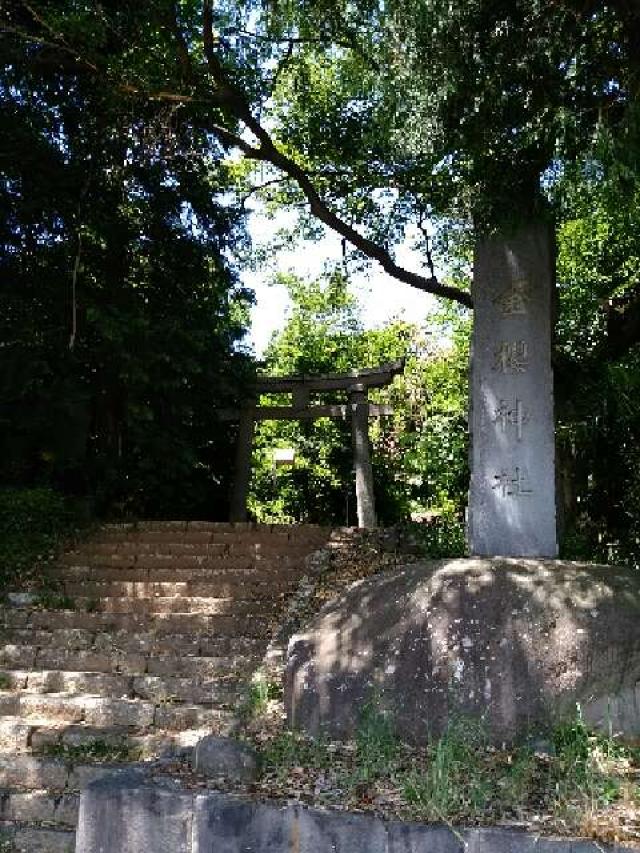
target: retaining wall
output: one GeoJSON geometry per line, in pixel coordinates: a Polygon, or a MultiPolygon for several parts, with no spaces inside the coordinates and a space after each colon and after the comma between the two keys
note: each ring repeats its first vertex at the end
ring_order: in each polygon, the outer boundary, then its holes
{"type": "Polygon", "coordinates": [[[177,783],[150,781],[139,771],[124,771],[95,782],[82,793],[77,838],[76,853],[235,853],[597,853],[623,853],[623,848],[586,841],[542,838],[536,835],[507,829],[481,829],[457,830],[446,827],[383,821],[374,816],[325,811],[294,805],[281,807],[238,798],[216,792],[188,791],[177,783]]]}

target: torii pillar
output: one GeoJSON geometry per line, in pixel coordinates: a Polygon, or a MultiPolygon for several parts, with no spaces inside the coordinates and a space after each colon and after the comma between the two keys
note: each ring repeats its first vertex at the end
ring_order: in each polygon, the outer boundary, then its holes
{"type": "Polygon", "coordinates": [[[251,467],[252,449],[255,427],[255,406],[250,405],[240,411],[235,462],[235,471],[230,506],[230,520],[234,522],[245,522],[247,518],[247,502],[251,478],[251,467]]]}
{"type": "Polygon", "coordinates": [[[374,485],[368,430],[369,412],[369,404],[366,389],[362,384],[356,384],[349,389],[349,401],[351,412],[352,440],[358,524],[362,528],[375,528],[377,524],[375,508],[374,485]]]}

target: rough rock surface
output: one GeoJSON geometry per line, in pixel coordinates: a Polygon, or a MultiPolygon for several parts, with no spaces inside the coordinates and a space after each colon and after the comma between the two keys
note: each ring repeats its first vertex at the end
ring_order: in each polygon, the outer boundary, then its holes
{"type": "Polygon", "coordinates": [[[233,739],[213,736],[206,736],[194,746],[192,763],[195,771],[208,777],[223,778],[235,781],[246,782],[251,782],[255,780],[258,774],[258,757],[255,751],[249,746],[233,739]]]}
{"type": "Polygon", "coordinates": [[[374,700],[391,714],[401,735],[415,742],[442,731],[453,714],[483,717],[495,742],[532,732],[574,712],[577,701],[587,722],[632,736],[640,735],[640,578],[629,569],[533,559],[478,558],[421,562],[353,584],[342,596],[326,605],[301,634],[294,636],[289,644],[285,698],[290,725],[310,731],[342,735],[353,733],[366,702],[374,700]]]}

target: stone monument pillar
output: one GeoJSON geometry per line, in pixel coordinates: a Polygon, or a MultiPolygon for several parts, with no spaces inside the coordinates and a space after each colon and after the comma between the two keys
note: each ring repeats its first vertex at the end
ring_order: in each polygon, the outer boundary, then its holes
{"type": "Polygon", "coordinates": [[[524,227],[512,235],[482,239],[476,247],[474,266],[474,325],[471,376],[471,479],[469,509],[469,542],[471,553],[480,556],[557,557],[553,391],[551,364],[551,324],[554,271],[553,235],[549,226],[538,224],[524,227]]]}

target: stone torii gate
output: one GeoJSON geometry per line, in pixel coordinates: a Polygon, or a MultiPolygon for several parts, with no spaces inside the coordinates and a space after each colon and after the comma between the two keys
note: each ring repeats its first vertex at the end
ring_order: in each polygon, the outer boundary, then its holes
{"type": "Polygon", "coordinates": [[[239,420],[235,473],[229,519],[239,522],[247,519],[247,499],[251,475],[251,459],[255,422],[267,420],[313,420],[326,417],[346,419],[350,414],[356,491],[358,526],[366,528],[376,527],[376,518],[373,479],[368,432],[368,418],[393,414],[393,406],[369,403],[368,389],[388,386],[404,368],[404,359],[374,368],[355,370],[345,374],[334,374],[317,376],[301,375],[282,377],[258,377],[253,384],[251,397],[242,409],[220,412],[224,420],[239,420]],[[311,395],[328,392],[342,392],[347,394],[347,404],[311,404],[311,395]],[[258,396],[271,393],[292,394],[292,405],[258,405],[258,396]]]}

